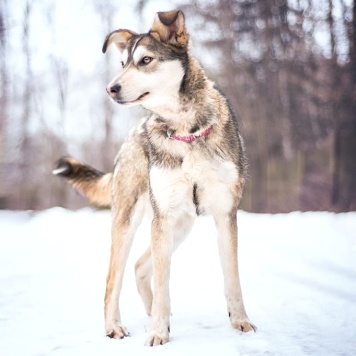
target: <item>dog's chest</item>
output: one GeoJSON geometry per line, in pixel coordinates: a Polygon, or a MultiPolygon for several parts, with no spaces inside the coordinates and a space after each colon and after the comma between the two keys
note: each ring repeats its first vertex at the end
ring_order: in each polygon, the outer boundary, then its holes
{"type": "Polygon", "coordinates": [[[214,156],[207,158],[202,157],[199,153],[193,153],[188,155],[183,159],[182,170],[188,179],[189,184],[193,186],[193,199],[198,213],[214,214],[219,211],[230,210],[234,200],[233,197],[233,187],[235,186],[238,179],[238,172],[234,163],[230,161],[223,161],[219,156],[214,156]]]}
{"type": "Polygon", "coordinates": [[[236,181],[237,177],[237,170],[235,164],[230,161],[226,161],[215,155],[205,155],[196,150],[191,152],[187,153],[183,160],[181,167],[182,171],[192,183],[198,183],[202,186],[211,186],[218,183],[229,184],[236,181]]]}
{"type": "Polygon", "coordinates": [[[230,161],[225,161],[215,155],[209,156],[205,155],[198,151],[193,150],[185,155],[180,167],[172,168],[152,167],[150,171],[150,183],[152,192],[156,203],[161,211],[175,211],[179,212],[181,210],[207,214],[213,214],[230,211],[234,202],[233,192],[238,178],[238,174],[237,169],[234,163],[230,161]]]}

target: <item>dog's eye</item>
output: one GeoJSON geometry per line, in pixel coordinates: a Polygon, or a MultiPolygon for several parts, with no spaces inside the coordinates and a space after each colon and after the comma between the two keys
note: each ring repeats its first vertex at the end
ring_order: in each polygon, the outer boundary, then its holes
{"type": "Polygon", "coordinates": [[[124,67],[124,62],[122,60],[121,63],[122,67],[124,67]]]}
{"type": "Polygon", "coordinates": [[[141,65],[146,65],[150,63],[153,59],[152,57],[146,56],[142,58],[140,62],[141,65]]]}

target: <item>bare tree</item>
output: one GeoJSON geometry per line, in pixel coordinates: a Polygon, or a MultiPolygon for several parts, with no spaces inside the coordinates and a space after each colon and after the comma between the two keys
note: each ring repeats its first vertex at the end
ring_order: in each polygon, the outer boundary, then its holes
{"type": "MultiPolygon", "coordinates": [[[[101,154],[100,152],[102,166],[105,171],[109,171],[112,169],[113,161],[118,146],[115,142],[113,135],[113,107],[103,89],[101,96],[104,122],[103,121],[104,131],[104,137],[101,143],[101,154]]],[[[106,35],[113,30],[113,16],[115,11],[118,11],[117,6],[114,6],[111,0],[104,3],[100,1],[95,1],[94,6],[101,19],[103,26],[102,30],[103,36],[103,42],[106,35]]],[[[110,55],[109,53],[105,55],[104,64],[104,72],[101,76],[102,88],[105,88],[111,79],[110,62],[110,55]]]]}
{"type": "MultiPolygon", "coordinates": [[[[355,158],[356,146],[356,46],[356,2],[353,3],[353,13],[352,20],[344,25],[348,29],[349,51],[349,61],[347,65],[341,66],[337,63],[337,58],[335,34],[336,29],[332,12],[333,2],[330,0],[329,4],[330,8],[329,23],[331,36],[332,62],[333,83],[336,88],[342,88],[337,94],[335,102],[335,124],[334,147],[334,173],[333,178],[332,201],[337,210],[356,210],[356,162],[355,158]]],[[[343,7],[344,13],[343,20],[346,20],[345,13],[347,9],[343,1],[343,7]]]]}
{"type": "Polygon", "coordinates": [[[32,181],[31,172],[30,168],[32,163],[32,155],[34,152],[31,146],[31,140],[29,130],[29,126],[31,115],[31,107],[33,96],[33,77],[31,61],[30,35],[31,27],[31,14],[33,9],[34,3],[32,0],[26,0],[23,14],[22,31],[22,47],[25,64],[24,80],[22,84],[21,103],[20,132],[18,148],[19,148],[19,160],[13,167],[17,173],[17,179],[16,189],[12,192],[15,196],[15,207],[20,206],[21,201],[25,201],[27,206],[35,206],[37,197],[35,192],[31,188],[27,182],[32,181]]]}
{"type": "Polygon", "coordinates": [[[0,76],[1,74],[0,81],[0,140],[0,208],[3,208],[5,205],[6,196],[5,181],[5,174],[4,174],[6,162],[6,153],[5,153],[7,149],[5,131],[6,127],[7,115],[8,91],[7,93],[8,83],[7,60],[7,52],[6,29],[5,21],[7,10],[6,4],[7,6],[6,0],[1,0],[0,3],[0,76]]]}

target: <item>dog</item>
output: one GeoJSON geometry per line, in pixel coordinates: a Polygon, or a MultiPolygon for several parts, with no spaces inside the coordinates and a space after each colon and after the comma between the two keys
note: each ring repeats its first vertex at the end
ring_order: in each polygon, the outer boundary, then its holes
{"type": "Polygon", "coordinates": [[[169,287],[170,267],[172,252],[185,240],[197,215],[210,214],[214,218],[218,233],[218,245],[223,272],[228,314],[233,328],[246,332],[257,329],[249,320],[244,307],[239,279],[237,253],[237,209],[242,195],[246,173],[246,162],[243,143],[236,118],[227,100],[205,75],[202,68],[189,52],[189,35],[187,31],[183,11],[158,12],[149,33],[138,34],[130,30],[120,29],[107,34],[103,47],[104,54],[110,45],[115,44],[121,53],[122,72],[108,84],[106,89],[109,96],[115,103],[126,106],[141,105],[150,113],[131,132],[116,157],[113,173],[105,174],[69,156],[59,159],[53,173],[64,178],[93,205],[112,208],[112,244],[105,298],[105,317],[106,335],[111,338],[121,339],[130,334],[120,321],[119,300],[126,263],[135,232],[145,212],[151,210],[153,215],[150,246],[135,265],[137,287],[148,315],[152,315],[152,324],[146,343],[151,347],[169,342],[170,324],[170,302],[169,287]],[[153,293],[150,287],[153,275],[153,293]]]}

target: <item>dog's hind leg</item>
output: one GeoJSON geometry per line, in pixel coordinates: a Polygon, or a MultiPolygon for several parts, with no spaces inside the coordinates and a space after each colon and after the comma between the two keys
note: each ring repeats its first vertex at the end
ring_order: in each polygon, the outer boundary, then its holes
{"type": "MultiPolygon", "coordinates": [[[[136,263],[135,267],[136,281],[137,287],[145,308],[148,315],[151,315],[152,309],[152,305],[153,295],[151,285],[153,271],[151,249],[151,245],[148,248],[136,263]]],[[[185,239],[189,233],[194,223],[195,217],[188,214],[184,214],[178,221],[174,229],[173,235],[173,253],[185,239]]]]}
{"type": "Polygon", "coordinates": [[[151,246],[149,246],[142,256],[137,260],[135,267],[135,272],[137,288],[143,302],[146,311],[148,315],[151,315],[152,307],[153,294],[152,293],[151,282],[153,271],[152,261],[151,254],[151,246]]]}
{"type": "Polygon", "coordinates": [[[233,328],[246,332],[257,329],[249,320],[244,307],[238,269],[238,261],[237,257],[238,253],[236,210],[232,213],[228,214],[216,214],[214,217],[216,223],[218,234],[218,241],[219,251],[224,277],[225,293],[229,317],[233,328]]]}

